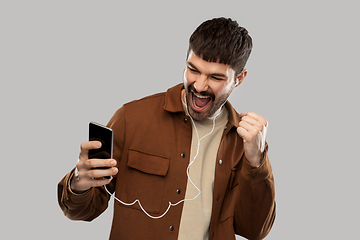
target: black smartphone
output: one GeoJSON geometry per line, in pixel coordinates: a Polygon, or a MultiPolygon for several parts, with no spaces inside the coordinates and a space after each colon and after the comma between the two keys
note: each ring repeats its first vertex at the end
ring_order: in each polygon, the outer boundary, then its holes
{"type": "MultiPolygon", "coordinates": [[[[88,155],[89,159],[93,158],[104,159],[108,159],[113,158],[113,131],[112,129],[95,122],[90,122],[89,125],[89,141],[100,141],[102,144],[101,148],[97,149],[93,149],[89,150],[89,154],[88,155]]],[[[100,167],[96,169],[107,169],[110,167],[100,167]]],[[[109,175],[108,177],[104,177],[109,179],[110,177],[109,175]]]]}

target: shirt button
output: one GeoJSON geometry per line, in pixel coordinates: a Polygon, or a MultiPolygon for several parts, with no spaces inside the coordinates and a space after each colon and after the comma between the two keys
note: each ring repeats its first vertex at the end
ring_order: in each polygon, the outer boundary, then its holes
{"type": "Polygon", "coordinates": [[[171,226],[169,227],[170,231],[173,231],[175,229],[173,228],[175,227],[171,226]]]}
{"type": "Polygon", "coordinates": [[[228,127],[229,126],[225,126],[224,130],[225,128],[225,131],[228,127]]]}
{"type": "Polygon", "coordinates": [[[176,192],[178,194],[182,193],[181,192],[180,189],[177,189],[176,192]]]}
{"type": "Polygon", "coordinates": [[[188,119],[186,118],[184,118],[184,122],[187,123],[188,121],[188,119]]]}
{"type": "Polygon", "coordinates": [[[181,157],[184,158],[185,158],[185,154],[183,153],[181,153],[181,157]]]}
{"type": "Polygon", "coordinates": [[[222,165],[223,162],[220,158],[219,163],[219,165],[222,165]]]}

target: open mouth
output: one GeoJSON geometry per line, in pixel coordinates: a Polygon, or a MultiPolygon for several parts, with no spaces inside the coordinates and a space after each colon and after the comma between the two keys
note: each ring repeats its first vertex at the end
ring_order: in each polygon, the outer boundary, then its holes
{"type": "Polygon", "coordinates": [[[210,96],[204,96],[197,94],[192,91],[190,91],[192,101],[192,107],[194,110],[199,112],[204,110],[210,103],[212,99],[210,96]]]}

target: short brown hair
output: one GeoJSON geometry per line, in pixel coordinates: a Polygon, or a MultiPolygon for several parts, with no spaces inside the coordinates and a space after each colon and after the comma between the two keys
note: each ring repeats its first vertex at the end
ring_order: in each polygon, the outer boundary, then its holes
{"type": "Polygon", "coordinates": [[[189,54],[191,50],[198,56],[202,58],[204,61],[215,62],[219,61],[221,63],[228,64],[232,67],[236,74],[235,77],[243,70],[250,55],[252,48],[252,39],[249,35],[247,30],[243,27],[240,27],[237,22],[229,18],[225,18],[216,18],[203,22],[192,34],[189,41],[189,54]]]}

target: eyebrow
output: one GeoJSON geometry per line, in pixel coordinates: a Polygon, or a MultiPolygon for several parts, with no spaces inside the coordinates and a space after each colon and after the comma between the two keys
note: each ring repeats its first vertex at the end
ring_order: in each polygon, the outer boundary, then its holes
{"type": "MultiPolygon", "coordinates": [[[[228,78],[225,74],[221,73],[211,73],[213,74],[209,74],[209,76],[217,77],[226,79],[228,78]]],[[[195,65],[188,61],[187,60],[187,65],[188,65],[195,70],[199,72],[200,72],[196,67],[195,65]]]]}
{"type": "Polygon", "coordinates": [[[194,65],[190,62],[187,61],[187,65],[190,65],[190,67],[198,71],[198,70],[195,65],[194,65]]]}

